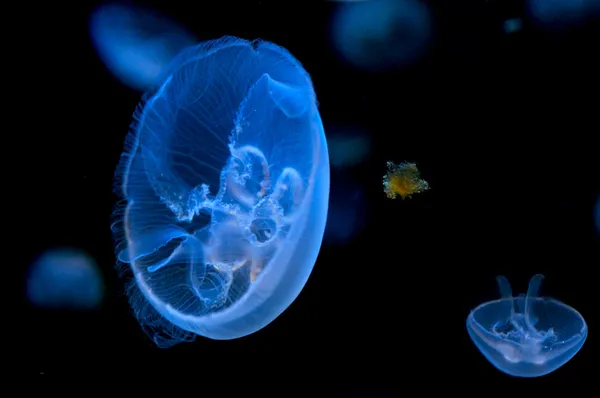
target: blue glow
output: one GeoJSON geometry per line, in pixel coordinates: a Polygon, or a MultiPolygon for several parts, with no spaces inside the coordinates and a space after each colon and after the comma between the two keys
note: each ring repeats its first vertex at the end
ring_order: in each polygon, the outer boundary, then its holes
{"type": "Polygon", "coordinates": [[[130,291],[132,306],[146,332],[161,347],[191,340],[197,335],[218,339],[234,339],[253,333],[269,324],[290,305],[303,288],[312,270],[322,242],[327,215],[329,188],[329,162],[326,141],[310,76],[287,50],[271,43],[226,37],[186,49],[174,60],[162,85],[141,104],[118,171],[116,184],[125,203],[116,209],[114,226],[119,262],[135,275],[130,291]]]}
{"type": "Polygon", "coordinates": [[[531,278],[527,294],[513,298],[509,281],[504,277],[499,277],[498,282],[502,299],[484,303],[472,311],[467,318],[467,330],[472,340],[481,352],[497,369],[512,376],[527,377],[538,377],[552,372],[564,365],[578,352],[585,342],[588,331],[586,323],[581,315],[573,308],[557,300],[538,296],[538,292],[543,276],[539,274],[531,278]]]}
{"type": "Polygon", "coordinates": [[[96,308],[102,301],[104,288],[102,276],[94,260],[82,250],[64,248],[52,250],[42,254],[32,265],[29,271],[26,288],[28,299],[33,305],[44,308],[57,309],[86,310],[96,308]]]}
{"type": "Polygon", "coordinates": [[[144,91],[152,87],[159,82],[165,67],[181,50],[193,44],[195,40],[193,36],[175,23],[159,15],[148,9],[135,8],[131,6],[114,3],[102,5],[93,11],[90,20],[90,34],[95,48],[99,57],[110,71],[124,84],[136,90],[144,91]]]}
{"type": "Polygon", "coordinates": [[[598,233],[600,233],[600,196],[599,196],[595,207],[594,214],[595,225],[596,225],[598,233]]]}
{"type": "Polygon", "coordinates": [[[416,0],[372,0],[363,2],[352,2],[341,4],[332,22],[332,38],[333,44],[344,59],[357,68],[374,71],[387,70],[410,65],[421,57],[429,42],[431,31],[431,23],[429,11],[425,4],[416,0]]]}
{"type": "Polygon", "coordinates": [[[364,388],[349,394],[349,398],[394,398],[397,396],[394,394],[389,392],[382,388],[364,388]]]}
{"type": "Polygon", "coordinates": [[[529,14],[535,21],[541,25],[551,29],[557,29],[574,26],[583,23],[587,20],[599,15],[600,11],[600,0],[528,0],[527,7],[529,14]]]}
{"type": "Polygon", "coordinates": [[[346,244],[354,238],[361,230],[365,221],[365,215],[367,207],[363,189],[359,184],[344,176],[341,172],[332,173],[332,181],[330,197],[330,204],[325,232],[325,244],[329,245],[346,244]]]}
{"type": "Polygon", "coordinates": [[[518,18],[513,18],[515,19],[510,19],[505,21],[503,25],[505,33],[513,33],[517,32],[521,30],[523,26],[523,24],[522,20],[518,18]]]}
{"type": "Polygon", "coordinates": [[[355,166],[361,163],[368,157],[371,147],[371,141],[369,136],[365,133],[355,128],[347,127],[330,128],[328,125],[327,132],[330,160],[331,166],[337,168],[346,168],[355,166]]]}

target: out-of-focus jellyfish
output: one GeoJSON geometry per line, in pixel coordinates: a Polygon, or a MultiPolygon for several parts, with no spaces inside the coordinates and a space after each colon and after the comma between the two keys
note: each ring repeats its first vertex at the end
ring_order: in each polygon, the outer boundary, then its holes
{"type": "Polygon", "coordinates": [[[600,196],[599,196],[595,207],[594,214],[595,224],[599,234],[600,232],[600,196]]]}
{"type": "Polygon", "coordinates": [[[527,294],[513,298],[509,281],[504,277],[497,277],[502,299],[487,302],[474,309],[467,318],[467,329],[471,338],[480,351],[496,368],[509,375],[523,377],[538,377],[552,372],[568,362],[582,347],[587,336],[587,326],[582,316],[573,308],[555,299],[537,296],[543,275],[537,274],[530,281],[527,294]]]}
{"type": "Polygon", "coordinates": [[[386,174],[383,178],[383,187],[387,197],[394,200],[399,195],[402,199],[411,198],[413,194],[419,193],[429,189],[429,185],[425,180],[421,179],[420,174],[415,163],[403,162],[397,165],[392,162],[387,162],[387,166],[388,170],[386,174]]]}
{"type": "Polygon", "coordinates": [[[390,392],[386,391],[382,388],[364,388],[349,394],[349,398],[393,398],[397,396],[390,392]]]}
{"type": "Polygon", "coordinates": [[[328,133],[327,136],[331,166],[337,168],[347,168],[361,163],[369,154],[371,142],[369,136],[365,133],[357,129],[348,127],[343,127],[329,128],[329,125],[327,129],[328,133]]]}
{"type": "Polygon", "coordinates": [[[149,9],[141,8],[136,8],[130,5],[111,3],[101,5],[92,12],[90,19],[90,33],[93,44],[100,58],[109,70],[124,84],[134,89],[143,91],[149,89],[159,82],[165,68],[178,53],[195,42],[194,37],[182,27],[149,9]]]}
{"type": "Polygon", "coordinates": [[[517,32],[521,30],[523,26],[523,21],[519,18],[513,18],[505,21],[503,25],[503,28],[506,33],[513,33],[517,32]]]}
{"type": "Polygon", "coordinates": [[[375,71],[387,70],[410,65],[421,57],[429,42],[431,33],[431,20],[428,7],[422,2],[415,0],[369,0],[371,1],[344,3],[340,5],[333,17],[331,31],[333,45],[347,62],[360,69],[375,71]]]}
{"type": "Polygon", "coordinates": [[[84,310],[93,309],[99,305],[103,299],[104,287],[102,275],[93,258],[83,251],[69,248],[49,250],[44,253],[34,261],[29,270],[26,287],[27,297],[33,305],[44,308],[57,309],[84,310]]]}
{"type": "Polygon", "coordinates": [[[367,207],[362,187],[351,179],[340,172],[332,172],[332,179],[330,201],[324,243],[327,245],[347,244],[359,232],[363,226],[367,207]]]}
{"type": "Polygon", "coordinates": [[[580,24],[591,18],[600,16],[600,0],[527,0],[527,10],[530,17],[540,26],[554,30],[575,26],[580,24]]]}
{"type": "Polygon", "coordinates": [[[159,346],[164,347],[202,335],[214,339],[234,339],[250,334],[266,326],[288,307],[301,291],[311,272],[322,242],[327,216],[330,177],[327,145],[311,79],[298,61],[286,50],[274,44],[258,40],[252,42],[232,37],[226,37],[187,48],[175,58],[163,83],[140,107],[117,176],[117,188],[125,203],[116,209],[114,228],[119,262],[133,272],[131,303],[143,327],[159,346]]]}

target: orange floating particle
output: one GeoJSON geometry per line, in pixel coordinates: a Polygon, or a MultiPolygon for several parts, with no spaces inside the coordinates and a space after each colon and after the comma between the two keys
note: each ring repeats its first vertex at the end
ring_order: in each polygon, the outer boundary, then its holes
{"type": "Polygon", "coordinates": [[[409,198],[414,194],[429,190],[429,184],[424,180],[420,178],[420,174],[415,163],[403,162],[397,165],[392,162],[387,162],[388,171],[383,178],[384,191],[389,199],[394,199],[399,195],[402,199],[409,198]]]}

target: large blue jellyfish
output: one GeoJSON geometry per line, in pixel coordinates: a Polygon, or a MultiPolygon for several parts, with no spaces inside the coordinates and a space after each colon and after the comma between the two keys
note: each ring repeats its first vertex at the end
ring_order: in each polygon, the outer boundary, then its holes
{"type": "Polygon", "coordinates": [[[103,298],[104,288],[102,275],[95,261],[88,254],[81,250],[69,248],[60,248],[46,251],[34,261],[28,273],[26,289],[28,300],[34,305],[42,308],[76,310],[90,310],[98,307],[103,298]]]}
{"type": "Polygon", "coordinates": [[[193,45],[195,41],[194,36],[175,23],[148,9],[117,3],[108,3],[100,6],[93,11],[90,20],[90,33],[92,41],[98,55],[110,72],[123,83],[131,88],[142,91],[149,89],[159,82],[166,67],[183,48],[193,45]]]}
{"type": "Polygon", "coordinates": [[[333,44],[343,58],[357,68],[372,71],[388,70],[409,65],[419,59],[428,45],[431,33],[431,19],[428,7],[424,3],[417,0],[371,0],[362,2],[350,2],[341,4],[332,21],[332,40],[333,44]]]}
{"type": "Polygon", "coordinates": [[[117,176],[117,185],[125,203],[117,208],[114,227],[119,261],[135,275],[129,292],[132,305],[143,327],[159,346],[164,347],[199,335],[214,339],[234,339],[250,334],[266,326],[288,307],[303,288],[315,263],[325,230],[330,182],[327,145],[310,77],[297,60],[286,50],[272,43],[225,37],[186,49],[174,60],[162,85],[140,106],[117,176]]]}
{"type": "Polygon", "coordinates": [[[537,296],[543,275],[537,274],[530,281],[527,294],[514,298],[509,282],[505,277],[497,277],[502,299],[484,303],[472,311],[467,318],[467,330],[472,340],[485,357],[498,369],[512,376],[527,377],[538,377],[552,372],[568,362],[582,347],[587,336],[587,326],[582,316],[573,308],[555,299],[537,296]]]}

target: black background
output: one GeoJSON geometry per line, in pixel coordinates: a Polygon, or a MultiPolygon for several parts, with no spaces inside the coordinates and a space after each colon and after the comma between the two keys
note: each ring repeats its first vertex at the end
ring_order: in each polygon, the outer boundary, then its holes
{"type": "Polygon", "coordinates": [[[288,395],[301,386],[339,396],[355,393],[426,391],[432,388],[473,395],[496,389],[545,391],[558,385],[592,388],[592,356],[596,353],[594,303],[597,299],[599,239],[593,224],[593,207],[600,190],[598,144],[598,22],[558,35],[543,33],[526,22],[523,31],[510,36],[501,31],[504,19],[524,15],[519,2],[487,1],[433,2],[436,38],[427,56],[418,65],[396,73],[368,74],[352,69],[338,60],[329,41],[329,23],[335,2],[251,1],[241,2],[144,2],[186,25],[202,40],[229,35],[270,40],[290,50],[312,76],[324,124],[353,124],[369,132],[374,146],[365,163],[347,172],[364,184],[369,212],[366,227],[350,245],[323,247],[308,283],[299,298],[268,327],[246,338],[230,341],[201,339],[166,350],[156,349],[133,318],[115,270],[110,217],[116,198],[111,191],[114,172],[139,94],[115,81],[95,54],[88,35],[88,17],[96,3],[86,1],[34,6],[24,12],[15,66],[28,77],[14,104],[21,122],[11,136],[19,140],[20,150],[5,152],[5,157],[20,156],[18,201],[24,208],[9,211],[9,218],[19,217],[19,254],[16,259],[22,277],[29,263],[43,250],[57,246],[81,247],[100,263],[107,285],[105,304],[97,312],[82,314],[40,311],[26,306],[18,315],[18,368],[36,378],[88,376],[99,382],[145,387],[175,381],[200,393],[237,386],[264,393],[281,382],[280,395],[288,395]],[[465,318],[474,306],[498,296],[494,276],[506,274],[516,292],[525,291],[529,277],[538,272],[546,275],[542,290],[581,311],[591,332],[581,352],[560,370],[539,379],[514,379],[495,370],[473,346],[465,330],[465,318]],[[381,184],[387,160],[416,162],[432,189],[407,201],[386,199],[381,184]]]}

